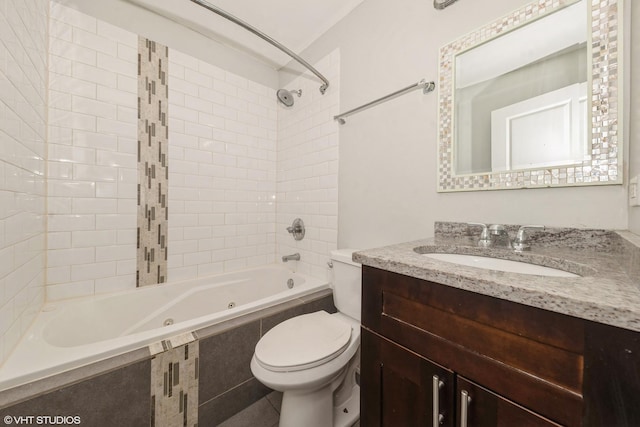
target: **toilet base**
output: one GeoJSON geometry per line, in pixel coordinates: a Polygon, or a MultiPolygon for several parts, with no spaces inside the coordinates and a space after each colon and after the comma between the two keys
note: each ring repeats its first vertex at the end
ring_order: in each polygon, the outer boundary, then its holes
{"type": "Polygon", "coordinates": [[[331,427],[333,423],[333,391],[330,384],[322,388],[309,392],[301,392],[296,390],[284,391],[280,415],[279,427],[331,427]]]}
{"type": "Polygon", "coordinates": [[[360,410],[360,387],[356,384],[352,389],[351,396],[339,406],[334,407],[332,386],[330,385],[319,390],[308,393],[303,393],[291,391],[284,393],[281,408],[279,427],[350,427],[359,420],[360,410]]]}
{"type": "Polygon", "coordinates": [[[352,389],[352,394],[342,405],[334,407],[333,412],[333,427],[351,427],[360,419],[360,387],[356,384],[352,389]]]}

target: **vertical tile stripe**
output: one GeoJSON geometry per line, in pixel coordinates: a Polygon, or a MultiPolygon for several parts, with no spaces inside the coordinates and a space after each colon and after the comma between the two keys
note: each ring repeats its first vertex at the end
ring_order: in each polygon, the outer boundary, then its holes
{"type": "Polygon", "coordinates": [[[181,345],[174,341],[175,346],[167,344],[163,346],[155,345],[151,352],[160,351],[151,359],[151,388],[150,392],[152,404],[152,425],[159,426],[198,426],[198,364],[199,342],[194,341],[181,345]],[[187,351],[190,357],[185,358],[187,351]],[[191,395],[191,400],[187,397],[191,395]]]}
{"type": "Polygon", "coordinates": [[[168,61],[168,48],[152,41],[139,36],[138,52],[138,166],[137,255],[137,286],[167,282],[167,249],[168,209],[167,197],[168,181],[168,164],[167,160],[168,142],[168,130],[165,118],[168,113],[168,90],[166,76],[168,61]]]}

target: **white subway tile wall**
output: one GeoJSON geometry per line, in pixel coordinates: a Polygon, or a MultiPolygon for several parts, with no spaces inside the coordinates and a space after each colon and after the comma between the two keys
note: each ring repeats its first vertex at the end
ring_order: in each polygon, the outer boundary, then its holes
{"type": "Polygon", "coordinates": [[[294,96],[295,103],[293,107],[278,106],[277,209],[277,253],[279,257],[297,252],[301,254],[301,260],[297,262],[298,271],[320,278],[329,277],[327,267],[331,250],[337,249],[338,181],[338,123],[332,118],[339,113],[340,73],[340,51],[336,50],[313,65],[324,74],[330,82],[329,88],[323,96],[319,91],[320,84],[315,77],[310,77],[308,72],[287,85],[287,89],[294,90],[302,89],[302,97],[294,96]],[[303,240],[297,242],[286,230],[297,217],[303,218],[306,228],[306,234],[303,240]]]}
{"type": "Polygon", "coordinates": [[[275,255],[275,214],[277,135],[277,114],[274,90],[243,78],[175,50],[169,50],[169,194],[170,202],[169,227],[169,280],[174,281],[272,263],[275,255]]]}
{"type": "MultiPolygon", "coordinates": [[[[302,260],[289,266],[318,277],[326,277],[326,262],[337,241],[337,204],[338,126],[332,119],[339,111],[339,52],[333,53],[316,64],[332,81],[328,93],[321,96],[317,78],[300,77],[290,88],[303,88],[303,95],[290,110],[278,105],[274,90],[169,48],[169,180],[168,281],[175,281],[279,262],[282,255],[300,251],[302,260]],[[296,243],[285,230],[297,216],[307,223],[307,238],[296,243]]],[[[50,300],[87,295],[135,287],[136,240],[137,36],[54,2],[51,11],[48,192],[49,190],[47,296],[50,300]]]]}
{"type": "Polygon", "coordinates": [[[136,243],[137,119],[137,48],[138,36],[52,1],[50,25],[48,203],[47,298],[52,300],[107,292],[135,287],[135,267],[136,243]],[[133,79],[134,84],[119,84],[133,79]]]}
{"type": "Polygon", "coordinates": [[[47,24],[49,9],[48,0],[5,0],[0,3],[0,349],[0,364],[7,357],[31,323],[44,301],[45,259],[45,147],[46,134],[47,24]]]}

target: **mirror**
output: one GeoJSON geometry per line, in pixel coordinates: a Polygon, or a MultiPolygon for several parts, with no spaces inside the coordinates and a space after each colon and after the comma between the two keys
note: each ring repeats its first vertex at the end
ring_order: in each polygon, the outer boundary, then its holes
{"type": "Polygon", "coordinates": [[[439,192],[622,183],[622,139],[618,120],[621,115],[618,69],[621,65],[620,34],[621,14],[616,1],[591,4],[591,0],[572,0],[566,1],[542,0],[526,6],[499,20],[443,47],[440,53],[439,192]]]}

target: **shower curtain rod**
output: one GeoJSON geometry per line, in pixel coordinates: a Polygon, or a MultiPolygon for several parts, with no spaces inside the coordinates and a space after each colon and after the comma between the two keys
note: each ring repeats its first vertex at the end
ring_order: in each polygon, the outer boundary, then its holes
{"type": "Polygon", "coordinates": [[[218,7],[203,0],[190,0],[193,2],[215,13],[240,26],[271,44],[285,53],[305,67],[323,81],[323,85],[320,87],[320,91],[323,95],[329,86],[329,82],[323,75],[307,62],[295,53],[272,38],[249,24],[223,10],[218,7]]]}
{"type": "Polygon", "coordinates": [[[435,83],[432,81],[427,83],[426,79],[422,79],[422,80],[414,84],[385,96],[353,109],[335,116],[334,115],[334,120],[338,120],[339,124],[345,124],[346,122],[344,118],[382,103],[419,88],[423,88],[423,95],[432,92],[435,88],[435,83]]]}

